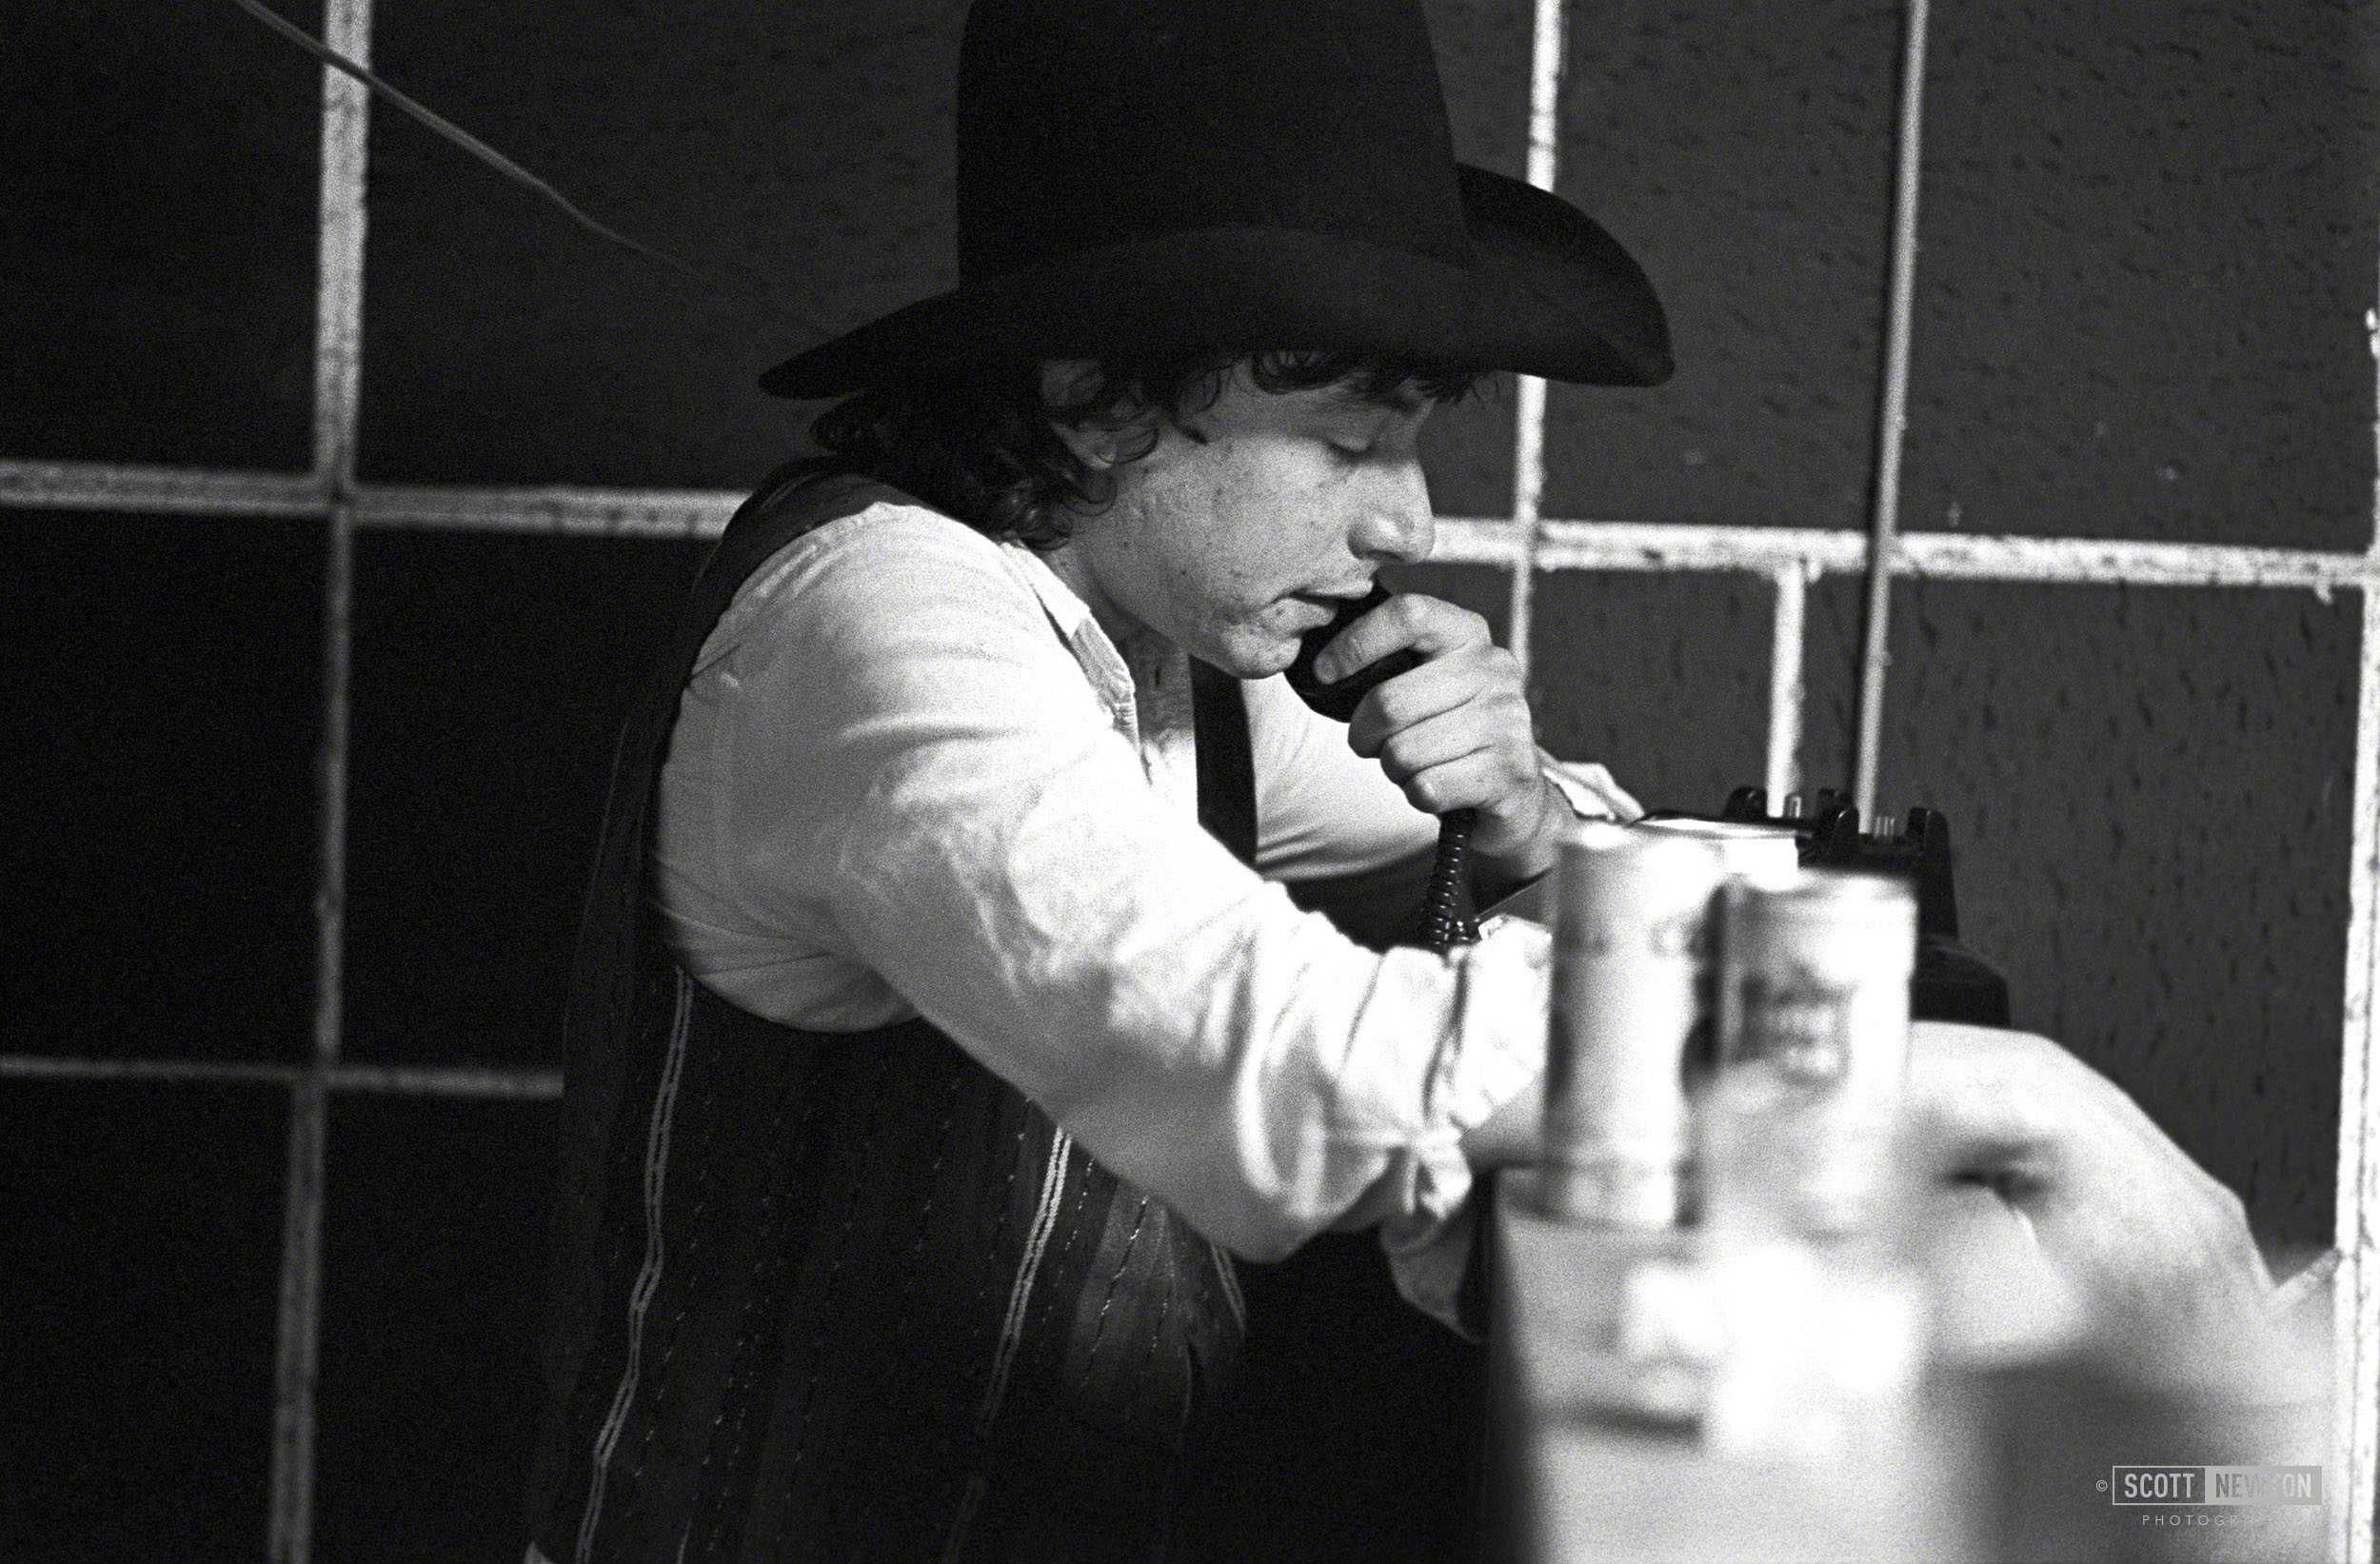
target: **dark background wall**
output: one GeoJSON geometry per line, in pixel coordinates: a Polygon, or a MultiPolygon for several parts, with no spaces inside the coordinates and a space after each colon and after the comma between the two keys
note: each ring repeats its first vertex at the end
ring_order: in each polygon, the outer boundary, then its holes
{"type": "MultiPolygon", "coordinates": [[[[2375,118],[2371,6],[1955,2],[1934,8],[1906,514],[1913,527],[2359,549],[2371,539],[2375,118]]],[[[724,274],[714,291],[605,245],[403,119],[374,116],[359,465],[365,481],[739,488],[790,450],[806,412],[754,392],[752,375],[821,327],[840,329],[947,283],[954,0],[727,6],[641,0],[546,8],[384,0],[373,30],[378,67],[618,226],[724,274]]],[[[1959,833],[1968,940],[2009,972],[2020,1022],[2064,1039],[2125,1084],[2287,1244],[2329,1240],[2358,605],[2271,590],[1925,584],[1897,591],[1884,806],[1940,806],[1959,833]]],[[[310,1049],[324,547],[319,521],[0,512],[0,690],[9,730],[0,1053],[22,1057],[301,1060],[310,1049]]],[[[1547,515],[1854,528],[1865,522],[1878,375],[1899,10],[1866,0],[1579,0],[1572,9],[1561,183],[1637,250],[1673,308],[1681,372],[1652,393],[1553,393],[1547,515]]],[[[318,79],[311,64],[225,4],[46,0],[0,52],[0,456],[303,471],[309,451],[318,79]]],[[[551,1066],[568,927],[615,710],[700,549],[681,543],[368,531],[357,554],[344,1054],[361,1061],[551,1066]]],[[[263,1549],[288,1094],[278,1086],[0,1080],[0,1557],[256,1556],[263,1549]]],[[[528,1411],[526,1347],[551,1106],[341,1095],[331,1104],[316,1557],[506,1558],[528,1411]]],[[[1562,573],[1538,584],[1542,728],[1560,753],[1604,759],[1649,802],[1705,807],[1761,773],[1770,604],[1762,583],[1741,576],[1562,573]]],[[[1516,174],[1525,155],[1529,10],[1514,0],[1434,0],[1430,10],[1461,150],[1516,174]]],[[[1839,784],[1847,771],[1856,584],[1827,581],[1812,594],[1805,775],[1839,784]]],[[[1509,386],[1437,424],[1427,454],[1442,512],[1496,516],[1512,505],[1509,386]]],[[[1438,567],[1418,582],[1503,615],[1494,571],[1438,567]]]]}

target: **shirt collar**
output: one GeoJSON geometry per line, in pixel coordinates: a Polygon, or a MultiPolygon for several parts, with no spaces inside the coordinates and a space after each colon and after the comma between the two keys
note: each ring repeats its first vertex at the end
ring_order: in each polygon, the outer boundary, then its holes
{"type": "Polygon", "coordinates": [[[1085,603],[1050,566],[1041,553],[1021,544],[1007,541],[1001,545],[1005,556],[1038,596],[1062,638],[1073,641],[1086,624],[1113,650],[1113,646],[1085,603]]]}
{"type": "Polygon", "coordinates": [[[1140,660],[1140,676],[1084,602],[1038,551],[1012,541],[1001,546],[1014,568],[1032,589],[1060,635],[1065,641],[1106,704],[1128,729],[1137,727],[1139,710],[1157,682],[1187,683],[1187,656],[1166,643],[1140,660]]]}
{"type": "Polygon", "coordinates": [[[1059,635],[1065,642],[1110,712],[1129,733],[1137,723],[1134,680],[1124,658],[1083,601],[1049,565],[1038,552],[1021,544],[1010,542],[1001,545],[1011,566],[1035,593],[1059,635]]]}

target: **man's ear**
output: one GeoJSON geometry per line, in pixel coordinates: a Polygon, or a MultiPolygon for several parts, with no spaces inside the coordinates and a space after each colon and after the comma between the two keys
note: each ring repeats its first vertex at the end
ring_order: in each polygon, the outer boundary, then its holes
{"type": "MultiPolygon", "coordinates": [[[[1095,470],[1108,470],[1131,460],[1146,443],[1142,436],[1145,414],[1118,419],[1113,416],[1077,421],[1062,416],[1053,419],[1053,430],[1076,456],[1095,470]]],[[[1055,360],[1042,362],[1041,368],[1043,406],[1058,410],[1081,406],[1086,397],[1097,395],[1101,370],[1095,360],[1055,360]]]]}

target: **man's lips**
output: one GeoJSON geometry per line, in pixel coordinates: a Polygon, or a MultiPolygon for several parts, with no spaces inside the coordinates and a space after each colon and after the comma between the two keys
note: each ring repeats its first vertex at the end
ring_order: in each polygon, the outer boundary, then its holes
{"type": "Polygon", "coordinates": [[[1345,594],[1300,591],[1289,594],[1288,601],[1314,610],[1318,617],[1311,628],[1318,628],[1334,621],[1354,603],[1359,601],[1366,594],[1367,588],[1345,594]]]}

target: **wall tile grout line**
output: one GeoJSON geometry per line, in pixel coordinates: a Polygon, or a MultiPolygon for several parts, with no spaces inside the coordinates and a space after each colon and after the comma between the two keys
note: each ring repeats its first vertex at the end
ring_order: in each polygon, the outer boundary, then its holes
{"type": "MultiPolygon", "coordinates": [[[[356,514],[353,499],[360,393],[369,100],[364,85],[327,66],[323,72],[312,478],[327,503],[324,592],[323,728],[317,779],[321,826],[316,899],[317,969],[311,1066],[291,1084],[291,1125],[277,1329],[272,1452],[267,1549],[268,1564],[308,1564],[311,1553],[318,1422],[316,1394],[320,1356],[329,1069],[338,1061],[342,1028],[352,597],[356,514]]],[[[324,43],[359,65],[370,64],[371,0],[325,0],[324,43]]]]}
{"type": "Polygon", "coordinates": [[[475,1099],[558,1099],[563,1087],[560,1070],[487,1065],[417,1066],[278,1061],[86,1058],[30,1055],[0,1055],[0,1079],[215,1084],[266,1084],[289,1087],[318,1077],[327,1091],[475,1099]]]}
{"type": "MultiPolygon", "coordinates": [[[[2079,537],[1904,532],[1898,537],[1892,573],[1902,577],[2053,584],[2296,588],[2323,591],[2380,581],[2380,553],[2079,537]]],[[[357,530],[421,530],[706,541],[717,537],[744,495],[729,491],[598,489],[580,487],[402,487],[358,485],[350,499],[357,530]]],[[[1851,574],[1863,568],[1867,544],[1855,530],[1552,518],[1543,522],[1536,563],[1538,570],[1753,571],[1770,575],[1794,565],[1815,574],[1851,574]]],[[[0,505],[136,510],[205,515],[324,514],[334,505],[287,477],[83,466],[63,482],[46,485],[28,475],[52,465],[0,462],[0,505]]],[[[1517,559],[1516,519],[1443,516],[1434,564],[1509,565],[1517,559]]]]}
{"type": "MultiPolygon", "coordinates": [[[[1895,577],[2081,584],[2290,587],[2322,591],[2380,580],[2380,554],[2274,548],[2231,544],[1940,533],[1901,533],[1891,568],[1895,577]]],[[[1548,521],[1538,558],[1542,569],[1755,570],[1769,573],[1796,564],[1818,574],[1852,574],[1863,569],[1867,544],[1859,533],[1826,529],[1618,522],[1548,521]]],[[[1439,525],[1440,555],[1462,561],[1486,556],[1498,546],[1493,524],[1450,520],[1439,525]]]]}
{"type": "Polygon", "coordinates": [[[2333,1282],[2334,1385],[2342,1391],[2334,1407],[2330,1468],[2342,1475],[2332,1518],[2331,1555],[2353,1564],[2371,1564],[2375,1507],[2380,1501],[2380,1102],[2372,1073],[2376,1000],[2380,1000],[2380,591],[2368,586],[2363,594],[2357,746],[2354,762],[2335,1231],[2341,1263],[2333,1282]]]}
{"type": "MultiPolygon", "coordinates": [[[[369,93],[363,84],[327,66],[324,70],[314,386],[314,479],[330,498],[342,497],[353,489],[360,399],[365,251],[367,218],[365,196],[369,124],[369,93]]],[[[369,67],[371,0],[326,0],[325,44],[358,64],[369,67]]]]}
{"type": "Polygon", "coordinates": [[[360,523],[374,527],[571,532],[709,540],[719,536],[745,496],[743,491],[621,490],[558,485],[508,488],[362,485],[357,494],[360,523]]]}
{"type": "Polygon", "coordinates": [[[0,1079],[164,1081],[214,1084],[268,1084],[289,1087],[308,1073],[312,1066],[263,1061],[223,1061],[186,1059],[132,1059],[63,1056],[0,1055],[0,1079]]]}
{"type": "Polygon", "coordinates": [[[121,510],[232,517],[321,515],[332,503],[325,484],[312,474],[181,468],[142,465],[0,460],[0,507],[121,510]]]}
{"type": "Polygon", "coordinates": [[[1773,572],[1773,612],[1768,743],[1763,785],[1769,796],[1769,810],[1781,812],[1786,798],[1798,790],[1798,756],[1803,733],[1804,664],[1807,586],[1811,573],[1804,565],[1793,563],[1773,572]]]}
{"type": "MultiPolygon", "coordinates": [[[[1509,572],[1507,646],[1519,661],[1533,697],[1539,686],[1533,674],[1534,604],[1541,530],[1538,513],[1543,481],[1542,444],[1546,383],[1536,377],[1524,377],[1518,382],[1516,413],[1516,469],[1513,516],[1507,521],[1479,524],[1502,532],[1493,562],[1509,572]]],[[[1460,563],[1450,559],[1442,544],[1433,552],[1432,563],[1460,563]]]]}
{"type": "MultiPolygon", "coordinates": [[[[2353,764],[2348,926],[2347,930],[2334,1241],[2342,1261],[2333,1281],[2334,1396],[2330,1463],[2342,1475],[2331,1534],[2332,1554],[2352,1564],[2373,1564],[2375,1508],[2380,1508],[2380,1084],[2374,1081],[2374,1048],[2380,1038],[2380,582],[2366,582],[2363,592],[2357,699],[2358,723],[2353,764]]],[[[2380,289],[2364,316],[2376,376],[2380,376],[2380,289]]],[[[2374,530],[2368,556],[2380,562],[2380,473],[2376,473],[2372,505],[2374,530]]],[[[2380,380],[2375,380],[2374,449],[2380,453],[2380,380]]]]}
{"type": "Polygon", "coordinates": [[[469,1066],[426,1067],[363,1065],[344,1062],[321,1071],[326,1086],[335,1092],[360,1092],[397,1096],[429,1096],[480,1099],[560,1099],[563,1089],[563,1073],[559,1070],[469,1066]]]}
{"type": "MultiPolygon", "coordinates": [[[[1893,575],[2006,582],[2327,589],[2380,582],[2380,553],[2065,536],[1904,532],[1897,537],[1893,575]]],[[[455,487],[356,485],[349,499],[357,530],[432,530],[705,541],[717,537],[744,495],[739,491],[607,489],[577,486],[455,487]]],[[[1844,529],[1578,519],[1544,519],[1536,562],[1539,570],[1776,571],[1794,564],[1818,574],[1851,574],[1862,569],[1868,549],[1862,533],[1844,529]]],[[[102,508],[211,516],[325,514],[336,505],[306,480],[285,475],[0,461],[0,506],[102,508]]],[[[1509,565],[1518,558],[1517,519],[1442,516],[1434,564],[1509,565]]]]}
{"type": "MultiPolygon", "coordinates": [[[[2350,850],[2349,918],[2345,956],[2339,1128],[2334,1220],[2335,1246],[2342,1259],[2333,1284],[2333,1402],[2330,1464],[2343,1477],[2332,1518],[2332,1555],[2352,1564],[2372,1564],[2376,1507],[2380,1507],[2380,1096],[2374,1082],[2375,1006],[2380,1003],[2380,581],[2367,580],[2363,587],[2350,850]]],[[[2380,378],[2380,287],[2364,314],[2368,345],[2380,378]]],[[[2380,472],[2375,473],[2371,511],[2374,526],[2367,556],[2380,563],[2380,472]]],[[[2374,380],[2374,450],[2380,454],[2380,379],[2374,380]]]]}
{"type": "MultiPolygon", "coordinates": [[[[1508,525],[1514,552],[1509,564],[1508,647],[1519,661],[1525,677],[1532,666],[1536,566],[1544,481],[1544,441],[1547,386],[1543,378],[1524,375],[1517,380],[1513,515],[1508,525]]],[[[1535,0],[1528,112],[1529,139],[1524,177],[1532,187],[1550,191],[1556,187],[1558,166],[1560,91],[1567,22],[1565,0],[1535,0]]]]}
{"type": "Polygon", "coordinates": [[[310,1552],[315,1385],[319,1357],[323,1192],[327,1132],[327,1100],[320,1071],[306,1068],[291,1079],[291,1111],[283,1231],[283,1256],[278,1287],[272,1457],[267,1554],[272,1564],[307,1564],[310,1552]]]}

